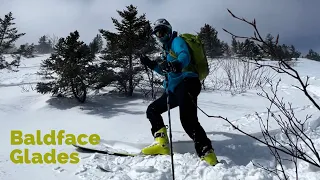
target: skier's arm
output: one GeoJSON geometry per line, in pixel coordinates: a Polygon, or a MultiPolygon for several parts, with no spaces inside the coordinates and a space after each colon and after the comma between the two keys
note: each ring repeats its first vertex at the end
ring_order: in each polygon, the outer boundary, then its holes
{"type": "MultiPolygon", "coordinates": [[[[164,76],[165,74],[162,69],[159,63],[157,63],[153,70],[159,74],[164,76]]],[[[166,61],[166,55],[165,57],[162,53],[161,57],[159,57],[161,60],[166,61]]]]}
{"type": "Polygon", "coordinates": [[[148,57],[144,55],[145,56],[141,56],[140,59],[142,63],[143,64],[152,70],[153,70],[162,75],[163,75],[163,73],[160,68],[158,63],[156,61],[152,61],[148,58],[150,57],[148,57]]]}
{"type": "MultiPolygon", "coordinates": [[[[174,39],[172,43],[171,49],[175,55],[174,60],[170,62],[172,66],[175,66],[175,70],[176,69],[179,71],[188,66],[190,62],[190,55],[187,43],[180,37],[178,37],[174,39]]],[[[157,65],[154,66],[153,70],[159,74],[164,76],[164,72],[162,70],[161,65],[160,67],[158,63],[157,65]]]]}
{"type": "Polygon", "coordinates": [[[172,50],[176,56],[174,61],[171,62],[173,63],[177,63],[175,64],[180,65],[181,70],[182,69],[186,67],[187,67],[190,62],[190,54],[187,43],[180,37],[178,37],[173,40],[171,50],[172,48],[172,50]]]}

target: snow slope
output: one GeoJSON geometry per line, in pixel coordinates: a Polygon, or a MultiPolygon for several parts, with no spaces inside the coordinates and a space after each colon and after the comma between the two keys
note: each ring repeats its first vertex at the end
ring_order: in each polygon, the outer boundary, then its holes
{"type": "MultiPolygon", "coordinates": [[[[28,148],[31,153],[36,152],[45,153],[50,152],[52,148],[56,148],[57,153],[64,152],[69,154],[76,151],[71,145],[18,145],[14,146],[10,144],[10,130],[21,130],[23,134],[30,133],[35,134],[39,129],[43,134],[48,133],[52,130],[63,130],[67,133],[80,134],[98,134],[105,142],[114,147],[126,147],[133,151],[148,145],[153,141],[150,131],[150,125],[145,115],[146,108],[150,102],[143,99],[138,96],[131,98],[125,98],[112,94],[90,96],[86,104],[78,104],[75,100],[51,98],[50,95],[42,95],[32,90],[40,79],[36,74],[39,69],[39,63],[49,55],[39,57],[23,60],[18,72],[12,72],[5,70],[0,70],[0,117],[2,122],[0,128],[1,141],[0,156],[0,179],[7,180],[36,179],[56,180],[69,180],[88,179],[92,180],[111,179],[138,180],[142,179],[159,180],[171,179],[171,171],[170,156],[144,157],[117,157],[98,154],[87,154],[83,152],[79,154],[80,160],[79,164],[14,164],[10,159],[10,153],[16,148],[21,149],[28,148]],[[105,171],[98,168],[102,167],[105,171]]],[[[194,153],[193,143],[184,132],[179,120],[178,108],[171,110],[173,136],[174,158],[176,179],[221,179],[233,180],[276,179],[273,175],[253,166],[252,161],[272,166],[273,160],[268,148],[259,145],[252,139],[241,134],[224,121],[207,117],[199,111],[199,119],[212,142],[219,159],[223,162],[214,167],[209,166],[199,160],[194,153]]],[[[219,115],[229,118],[236,126],[261,138],[259,122],[255,116],[255,111],[265,119],[267,113],[268,101],[257,95],[260,90],[254,89],[242,94],[232,96],[229,92],[219,91],[204,91],[200,94],[198,106],[210,115],[219,115]]],[[[280,96],[293,103],[297,117],[303,118],[308,114],[313,114],[310,125],[312,132],[308,132],[316,143],[316,147],[320,150],[320,114],[303,95],[300,91],[290,86],[297,83],[287,76],[282,76],[280,96]]],[[[320,103],[320,63],[305,59],[298,59],[297,69],[303,78],[310,75],[310,85],[309,90],[315,99],[320,103]]],[[[320,175],[320,171],[304,163],[299,163],[300,179],[315,180],[320,175]]],[[[290,178],[294,179],[294,170],[291,166],[287,166],[290,178]]],[[[271,124],[272,133],[278,133],[276,124],[271,124]]],[[[168,124],[167,113],[163,117],[168,124]]]]}

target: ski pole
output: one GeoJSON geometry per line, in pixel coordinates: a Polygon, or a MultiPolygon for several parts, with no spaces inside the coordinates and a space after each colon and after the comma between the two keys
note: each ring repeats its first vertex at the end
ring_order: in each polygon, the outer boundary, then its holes
{"type": "Polygon", "coordinates": [[[169,126],[169,130],[170,146],[170,152],[171,158],[172,172],[173,180],[175,180],[174,169],[173,153],[172,140],[172,136],[171,123],[170,108],[169,94],[168,85],[168,74],[165,75],[166,81],[166,85],[167,101],[167,106],[168,116],[169,126]]]}

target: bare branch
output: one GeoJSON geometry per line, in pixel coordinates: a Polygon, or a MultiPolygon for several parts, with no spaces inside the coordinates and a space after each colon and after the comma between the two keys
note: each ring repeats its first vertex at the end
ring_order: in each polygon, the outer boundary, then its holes
{"type": "Polygon", "coordinates": [[[269,67],[279,73],[285,73],[289,75],[297,80],[301,86],[301,89],[307,97],[318,110],[320,110],[320,106],[312,97],[307,90],[307,84],[309,83],[304,83],[301,78],[298,72],[283,59],[277,52],[276,48],[278,44],[279,40],[279,33],[277,36],[275,42],[275,44],[269,44],[265,42],[265,41],[260,34],[257,27],[255,20],[254,19],[253,23],[243,18],[240,18],[235,15],[228,9],[228,11],[231,15],[234,18],[246,23],[254,28],[254,37],[238,36],[225,29],[222,29],[226,32],[236,38],[248,39],[253,40],[265,45],[268,48],[264,48],[262,45],[258,45],[260,49],[269,54],[277,58],[279,62],[279,66],[273,66],[261,64],[260,62],[256,61],[257,65],[259,65],[262,67],[269,67]]]}
{"type": "MultiPolygon", "coordinates": [[[[260,125],[263,139],[258,138],[242,130],[225,117],[219,116],[211,116],[209,115],[198,107],[205,115],[212,118],[216,118],[224,120],[233,127],[233,128],[265,145],[269,148],[271,154],[274,156],[277,163],[280,167],[280,169],[277,168],[273,169],[261,167],[269,172],[274,173],[281,179],[280,173],[282,174],[284,179],[289,179],[286,175],[283,163],[286,161],[294,164],[296,172],[296,179],[298,179],[297,159],[301,160],[320,168],[320,157],[311,138],[306,133],[305,128],[307,120],[312,116],[306,115],[305,119],[299,119],[295,116],[294,109],[291,103],[285,103],[283,98],[279,98],[277,94],[279,84],[281,79],[279,79],[275,86],[271,80],[267,81],[270,86],[271,94],[266,91],[261,87],[263,92],[258,94],[270,101],[270,105],[267,109],[268,114],[265,121],[256,112],[260,125]],[[285,138],[283,139],[276,137],[270,133],[269,124],[270,126],[270,119],[274,120],[280,128],[281,134],[285,138]],[[271,111],[272,107],[279,109],[278,115],[271,111]],[[281,156],[280,153],[284,153],[291,158],[288,158],[281,156]],[[311,150],[312,155],[306,153],[306,150],[311,150]],[[316,157],[311,157],[313,155],[316,157]]],[[[276,57],[278,61],[277,65],[263,64],[256,59],[254,63],[257,67],[257,69],[266,67],[271,69],[280,74],[286,74],[298,81],[299,86],[293,85],[305,94],[305,95],[318,110],[320,110],[320,106],[312,97],[307,90],[309,83],[309,76],[304,82],[298,72],[278,53],[279,33],[274,42],[268,44],[262,37],[258,30],[256,21],[255,19],[251,22],[244,18],[240,18],[234,14],[228,9],[228,11],[232,17],[245,23],[253,27],[254,32],[252,37],[239,36],[225,29],[222,29],[234,38],[247,39],[257,41],[260,49],[273,57],[276,57]]],[[[234,81],[231,77],[229,77],[230,81],[234,81]]]]}

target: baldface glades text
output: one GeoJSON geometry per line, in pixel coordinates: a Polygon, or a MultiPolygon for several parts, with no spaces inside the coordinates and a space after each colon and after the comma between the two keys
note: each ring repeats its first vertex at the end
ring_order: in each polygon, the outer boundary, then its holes
{"type": "MultiPolygon", "coordinates": [[[[53,130],[48,134],[46,134],[42,137],[40,130],[36,130],[36,134],[25,134],[20,130],[11,130],[11,145],[15,146],[18,145],[62,145],[64,144],[69,145],[76,144],[81,145],[85,145],[89,143],[93,145],[96,145],[100,143],[100,136],[97,134],[85,135],[87,134],[81,134],[77,136],[73,134],[66,134],[64,129],[57,132],[53,130]]],[[[69,154],[64,152],[57,153],[56,149],[52,149],[48,152],[44,153],[35,152],[31,152],[27,147],[23,149],[14,149],[10,154],[10,158],[13,163],[18,164],[44,164],[42,163],[51,164],[55,164],[57,163],[64,164],[68,163],[75,164],[79,163],[80,159],[77,152],[73,152],[69,154]]]]}

